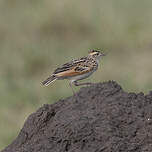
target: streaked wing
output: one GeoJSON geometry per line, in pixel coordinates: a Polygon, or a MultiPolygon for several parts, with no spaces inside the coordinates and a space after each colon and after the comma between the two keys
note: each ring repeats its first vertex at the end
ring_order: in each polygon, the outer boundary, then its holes
{"type": "Polygon", "coordinates": [[[83,74],[88,72],[92,70],[94,68],[89,66],[75,65],[77,66],[73,66],[71,69],[57,73],[56,76],[61,77],[71,77],[83,74]]]}
{"type": "Polygon", "coordinates": [[[55,70],[53,74],[57,74],[62,72],[72,70],[74,66],[75,67],[77,65],[82,63],[86,61],[86,57],[84,57],[79,59],[78,59],[70,61],[70,62],[64,64],[60,67],[55,70]]]}
{"type": "Polygon", "coordinates": [[[81,66],[77,66],[74,68],[75,72],[79,72],[77,73],[82,74],[90,71],[94,68],[91,66],[83,65],[85,66],[79,65],[81,66]]]}

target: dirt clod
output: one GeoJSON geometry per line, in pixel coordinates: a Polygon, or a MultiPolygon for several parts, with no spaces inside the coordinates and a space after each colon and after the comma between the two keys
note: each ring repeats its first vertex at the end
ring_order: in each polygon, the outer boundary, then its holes
{"type": "Polygon", "coordinates": [[[142,93],[137,94],[125,92],[116,82],[111,81],[107,82],[95,84],[89,87],[81,88],[78,94],[79,99],[80,100],[76,101],[75,97],[70,97],[64,100],[61,100],[51,105],[45,105],[29,116],[18,136],[11,145],[1,152],[152,152],[152,90],[147,96],[142,93]]]}

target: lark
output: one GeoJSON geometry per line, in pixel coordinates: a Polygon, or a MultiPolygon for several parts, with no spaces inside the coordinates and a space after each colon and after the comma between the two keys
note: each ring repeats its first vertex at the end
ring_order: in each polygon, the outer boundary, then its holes
{"type": "Polygon", "coordinates": [[[53,82],[57,80],[61,80],[66,79],[70,80],[69,84],[72,90],[74,95],[75,95],[75,93],[72,87],[72,83],[73,84],[76,86],[85,85],[89,85],[93,84],[89,82],[85,83],[78,83],[78,81],[89,77],[92,74],[98,69],[99,61],[99,59],[103,56],[105,56],[105,54],[98,50],[91,50],[90,52],[89,50],[88,56],[77,59],[74,59],[69,62],[66,63],[54,70],[54,71],[47,79],[42,82],[43,85],[47,86],[53,82]]]}

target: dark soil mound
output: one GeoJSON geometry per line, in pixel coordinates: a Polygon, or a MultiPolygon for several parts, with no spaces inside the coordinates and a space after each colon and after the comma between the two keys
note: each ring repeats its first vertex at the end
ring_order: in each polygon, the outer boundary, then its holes
{"type": "Polygon", "coordinates": [[[143,92],[138,94],[124,92],[120,86],[115,82],[109,82],[101,83],[92,85],[92,86],[80,89],[79,94],[78,92],[79,99],[76,103],[76,97],[70,97],[64,100],[61,100],[54,104],[50,105],[45,105],[36,112],[29,116],[24,126],[19,135],[13,143],[6,148],[3,152],[152,152],[152,92],[148,95],[144,96],[143,92]]]}

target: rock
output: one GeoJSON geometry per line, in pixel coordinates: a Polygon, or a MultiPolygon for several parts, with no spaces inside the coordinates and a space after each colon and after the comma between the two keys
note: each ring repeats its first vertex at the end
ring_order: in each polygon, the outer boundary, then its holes
{"type": "Polygon", "coordinates": [[[73,96],[63,100],[60,100],[54,104],[50,105],[45,105],[29,116],[19,134],[17,138],[6,148],[1,152],[152,152],[152,92],[149,93],[149,95],[145,95],[142,93],[137,94],[124,92],[122,88],[117,83],[113,81],[95,84],[89,87],[81,88],[77,95],[78,97],[73,96]]]}

